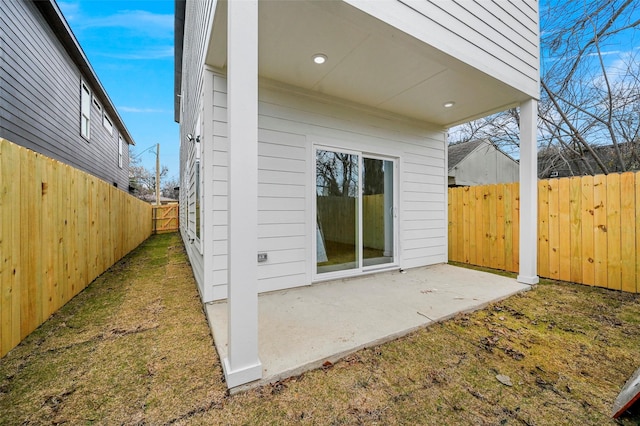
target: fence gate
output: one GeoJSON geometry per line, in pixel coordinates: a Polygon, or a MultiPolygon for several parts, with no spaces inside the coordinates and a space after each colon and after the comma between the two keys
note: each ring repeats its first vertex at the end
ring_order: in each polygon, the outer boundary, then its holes
{"type": "Polygon", "coordinates": [[[179,204],[171,204],[169,205],[153,206],[153,233],[161,233],[177,231],[179,228],[179,204]]]}

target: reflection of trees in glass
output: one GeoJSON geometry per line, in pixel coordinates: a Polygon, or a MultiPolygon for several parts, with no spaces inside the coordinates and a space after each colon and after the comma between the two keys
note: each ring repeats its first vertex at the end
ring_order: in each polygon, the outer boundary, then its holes
{"type": "Polygon", "coordinates": [[[378,160],[376,159],[364,158],[363,163],[364,170],[363,177],[363,187],[364,195],[384,194],[384,161],[378,160]]]}
{"type": "Polygon", "coordinates": [[[318,150],[316,156],[316,177],[317,195],[322,196],[332,196],[357,197],[358,179],[358,157],[354,155],[343,153],[318,150]]]}

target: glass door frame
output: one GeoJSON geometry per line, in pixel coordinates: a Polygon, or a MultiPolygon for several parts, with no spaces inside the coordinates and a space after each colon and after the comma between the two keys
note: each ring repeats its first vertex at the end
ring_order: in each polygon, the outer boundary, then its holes
{"type": "Polygon", "coordinates": [[[313,167],[312,175],[313,181],[312,209],[311,214],[314,227],[312,233],[312,257],[311,262],[312,282],[318,282],[356,276],[379,271],[397,269],[399,265],[399,221],[398,217],[399,189],[398,170],[399,158],[392,156],[327,145],[313,145],[312,155],[313,167]],[[329,151],[358,156],[358,224],[358,267],[346,270],[318,273],[317,268],[318,243],[316,226],[317,216],[317,186],[316,164],[318,151],[329,151]],[[363,167],[365,158],[392,162],[393,170],[392,224],[393,228],[393,262],[364,266],[363,251],[363,167]]]}

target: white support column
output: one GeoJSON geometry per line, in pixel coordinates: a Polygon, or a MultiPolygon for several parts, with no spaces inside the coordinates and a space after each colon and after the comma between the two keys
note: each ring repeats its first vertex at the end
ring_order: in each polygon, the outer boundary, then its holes
{"type": "Polygon", "coordinates": [[[517,281],[528,284],[536,284],[540,281],[537,272],[537,221],[538,217],[537,186],[538,182],[537,175],[537,100],[531,99],[520,104],[520,215],[519,270],[517,281]]]}
{"type": "Polygon", "coordinates": [[[227,385],[230,388],[262,378],[262,366],[258,356],[258,307],[257,274],[257,173],[258,151],[257,147],[258,125],[258,0],[228,0],[228,38],[227,45],[228,95],[229,185],[229,206],[228,301],[228,355],[223,362],[227,385]]]}

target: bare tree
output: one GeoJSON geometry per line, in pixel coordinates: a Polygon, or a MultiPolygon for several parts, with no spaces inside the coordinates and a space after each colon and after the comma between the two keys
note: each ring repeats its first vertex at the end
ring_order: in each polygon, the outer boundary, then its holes
{"type": "MultiPolygon", "coordinates": [[[[129,176],[130,185],[133,189],[133,194],[139,198],[146,199],[155,193],[156,183],[156,175],[155,170],[152,171],[146,168],[136,159],[132,158],[130,161],[129,176]]],[[[162,182],[163,182],[168,173],[168,167],[164,165],[160,167],[160,172],[161,190],[163,186],[162,182]]]]}
{"type": "Polygon", "coordinates": [[[472,140],[485,139],[507,152],[512,151],[518,147],[519,143],[519,112],[516,108],[512,108],[503,112],[466,123],[450,130],[449,138],[452,143],[471,141],[472,140]]]}
{"type": "Polygon", "coordinates": [[[318,150],[316,162],[317,187],[318,195],[350,197],[356,197],[358,169],[358,164],[355,156],[351,154],[318,150]]]}
{"type": "Polygon", "coordinates": [[[178,179],[174,177],[162,180],[161,185],[161,193],[163,197],[165,197],[178,200],[179,194],[179,186],[180,184],[178,179]]]}
{"type": "MultiPolygon", "coordinates": [[[[552,169],[563,168],[567,174],[592,174],[637,169],[640,164],[640,64],[636,42],[640,25],[640,2],[633,0],[575,0],[542,4],[540,9],[542,65],[541,74],[541,100],[539,104],[539,149],[543,158],[541,176],[552,169]],[[623,45],[618,40],[626,40],[623,45]]],[[[514,109],[451,130],[452,140],[470,140],[479,137],[489,139],[508,152],[517,146],[518,113],[514,109]]]]}

